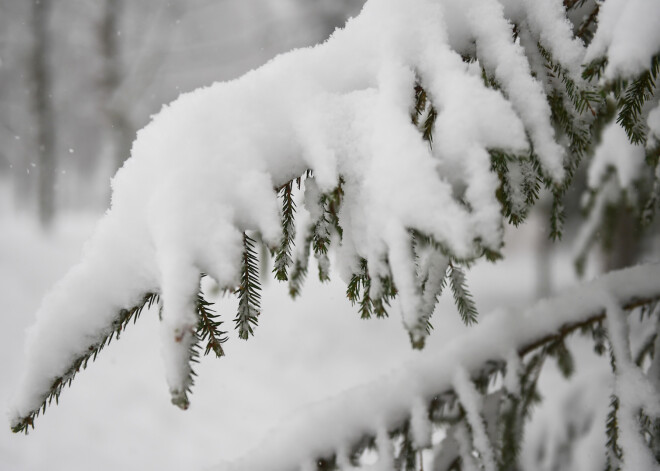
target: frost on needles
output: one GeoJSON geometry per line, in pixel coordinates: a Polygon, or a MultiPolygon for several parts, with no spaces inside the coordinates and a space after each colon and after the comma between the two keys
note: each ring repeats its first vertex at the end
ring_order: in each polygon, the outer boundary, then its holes
{"type": "MultiPolygon", "coordinates": [[[[396,297],[414,348],[423,347],[438,298],[448,285],[466,324],[477,322],[477,310],[467,287],[466,268],[478,258],[499,259],[505,223],[520,224],[544,187],[553,195],[551,223],[553,238],[562,235],[563,197],[583,158],[592,151],[594,133],[611,104],[632,145],[646,144],[652,155],[660,135],[660,117],[655,90],[660,40],[651,20],[660,17],[657,4],[641,1],[608,0],[603,6],[588,0],[369,0],[360,14],[320,46],[291,51],[234,81],[219,83],[179,96],[138,133],[129,159],[113,180],[112,205],[86,247],[83,259],[45,298],[28,336],[27,361],[11,411],[12,430],[25,432],[79,370],[148,305],[159,303],[166,377],[175,404],[186,409],[194,375],[192,366],[202,348],[221,357],[225,336],[219,316],[230,326],[228,313],[215,313],[200,288],[200,276],[210,276],[221,289],[237,294],[240,308],[232,319],[241,339],[255,334],[260,314],[260,253],[272,253],[274,278],[288,283],[291,296],[300,295],[313,253],[321,281],[329,278],[330,251],[362,318],[385,316],[396,297]],[[626,28],[633,19],[648,33],[641,50],[626,28]]],[[[456,379],[460,397],[477,395],[469,382],[470,370],[456,379]]],[[[469,404],[467,426],[455,433],[464,436],[477,426],[478,404],[469,404]]],[[[595,161],[624,170],[621,159],[596,153],[595,161]]],[[[497,452],[482,450],[489,467],[495,462],[497,452]]],[[[605,173],[594,170],[594,196],[605,173]]],[[[650,201],[655,202],[658,184],[654,176],[650,201]]],[[[597,213],[588,227],[595,231],[601,222],[597,213]]],[[[592,239],[588,231],[583,237],[586,251],[592,239]]]]}

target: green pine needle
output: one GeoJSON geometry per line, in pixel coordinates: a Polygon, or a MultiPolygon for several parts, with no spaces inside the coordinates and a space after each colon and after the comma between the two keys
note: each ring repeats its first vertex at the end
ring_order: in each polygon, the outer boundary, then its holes
{"type": "Polygon", "coordinates": [[[619,408],[619,400],[616,395],[612,395],[610,399],[610,409],[607,416],[606,423],[606,435],[607,439],[606,443],[607,449],[607,456],[608,468],[612,466],[616,469],[623,455],[622,450],[619,444],[619,428],[617,415],[619,408]]]}
{"type": "Polygon", "coordinates": [[[291,180],[280,188],[278,192],[282,200],[282,238],[279,246],[276,252],[273,271],[277,280],[282,281],[288,280],[288,268],[292,265],[291,252],[294,243],[295,233],[295,226],[294,221],[295,217],[296,207],[293,197],[293,190],[294,180],[291,180]]]}
{"type": "Polygon", "coordinates": [[[253,329],[258,323],[258,317],[260,314],[261,285],[259,279],[258,259],[255,247],[255,241],[245,233],[243,235],[243,244],[244,248],[242,260],[241,277],[241,282],[236,291],[239,299],[238,311],[234,321],[239,334],[239,338],[247,340],[250,335],[254,335],[253,329]]]}
{"type": "Polygon", "coordinates": [[[396,295],[396,289],[390,277],[378,277],[381,284],[380,295],[375,298],[371,298],[372,279],[369,274],[367,259],[360,259],[360,271],[353,274],[347,288],[347,297],[353,305],[359,303],[359,311],[361,319],[370,319],[374,313],[377,318],[384,318],[388,316],[387,308],[390,306],[390,302],[396,295]]]}
{"type": "Polygon", "coordinates": [[[477,321],[478,314],[475,303],[467,287],[465,275],[461,268],[453,263],[450,263],[448,268],[450,284],[453,293],[455,304],[463,321],[467,325],[475,324],[477,321]]]}
{"type": "Polygon", "coordinates": [[[200,291],[197,298],[196,308],[199,319],[197,330],[197,335],[200,342],[206,341],[205,356],[213,351],[218,358],[225,355],[222,345],[227,339],[226,332],[219,329],[222,322],[218,320],[218,316],[212,308],[213,304],[205,299],[200,291]]]}
{"type": "Polygon", "coordinates": [[[619,99],[619,113],[617,117],[617,122],[624,128],[631,143],[639,145],[646,143],[646,124],[643,119],[642,112],[642,108],[646,102],[654,96],[657,75],[660,71],[660,54],[653,56],[650,68],[642,73],[626,87],[625,94],[619,99]]]}

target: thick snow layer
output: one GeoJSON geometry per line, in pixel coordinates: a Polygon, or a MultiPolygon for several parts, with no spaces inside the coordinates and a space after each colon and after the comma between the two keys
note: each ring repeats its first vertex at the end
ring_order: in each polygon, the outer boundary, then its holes
{"type": "Polygon", "coordinates": [[[610,80],[618,76],[631,77],[649,68],[652,56],[660,52],[660,29],[658,25],[660,18],[660,2],[653,0],[606,0],[601,6],[596,33],[587,51],[585,60],[589,61],[603,57],[608,57],[608,64],[605,71],[605,77],[610,80]]]}
{"type": "MultiPolygon", "coordinates": [[[[162,333],[167,380],[175,396],[188,387],[187,357],[196,320],[193,308],[201,271],[208,274],[223,287],[237,287],[243,230],[258,231],[266,245],[277,246],[281,234],[279,204],[273,189],[311,169],[320,192],[331,191],[343,176],[345,193],[341,212],[344,242],[339,260],[345,271],[362,256],[381,269],[388,259],[402,304],[405,324],[419,325],[421,299],[418,292],[407,229],[415,228],[433,237],[459,258],[478,256],[481,245],[498,251],[502,243],[501,216],[495,193],[499,181],[490,170],[488,148],[515,153],[528,151],[527,133],[547,175],[558,181],[562,178],[562,149],[556,144],[540,85],[531,78],[520,48],[511,41],[511,27],[496,0],[471,0],[457,9],[453,2],[380,0],[367,2],[362,13],[320,46],[290,52],[232,82],[216,84],[185,94],[166,107],[138,134],[129,159],[113,180],[112,206],[86,248],[83,260],[45,297],[27,341],[28,361],[12,410],[12,421],[38,409],[54,379],[63,374],[73,360],[104,335],[120,309],[133,307],[146,292],[158,292],[163,300],[162,333]],[[411,121],[414,84],[422,84],[438,112],[432,150],[411,121]],[[477,40],[477,59],[493,71],[508,96],[485,86],[477,68],[464,62],[453,46],[455,31],[477,40]]],[[[546,42],[561,37],[551,50],[563,51],[567,43],[563,19],[555,35],[542,34],[546,42]]]]}

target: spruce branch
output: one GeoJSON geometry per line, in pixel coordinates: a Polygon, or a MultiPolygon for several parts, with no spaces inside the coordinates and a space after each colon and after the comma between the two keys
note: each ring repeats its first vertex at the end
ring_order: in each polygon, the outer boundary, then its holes
{"type": "Polygon", "coordinates": [[[243,251],[241,273],[241,281],[239,286],[236,291],[239,299],[238,311],[234,321],[239,334],[239,338],[247,340],[253,333],[253,329],[258,323],[258,318],[260,311],[261,285],[259,279],[258,259],[255,247],[255,240],[250,237],[244,231],[243,238],[243,251]]]}
{"type": "Polygon", "coordinates": [[[600,80],[608,63],[607,57],[600,57],[602,58],[597,58],[583,66],[582,78],[589,81],[600,80]]]}
{"type": "Polygon", "coordinates": [[[86,368],[90,359],[95,360],[100,351],[111,342],[114,337],[119,338],[120,333],[125,330],[130,322],[136,322],[145,307],[150,308],[159,301],[158,293],[146,293],[138,304],[129,309],[122,309],[111,323],[106,332],[100,339],[89,346],[86,351],[75,358],[64,373],[53,380],[48,392],[41,401],[41,406],[31,411],[13,422],[11,428],[14,433],[28,433],[30,427],[34,429],[34,421],[40,414],[44,414],[48,405],[52,404],[53,400],[58,403],[60,394],[66,385],[70,386],[77,373],[86,368]]]}
{"type": "Polygon", "coordinates": [[[660,71],[660,54],[656,54],[652,59],[649,69],[641,73],[629,84],[625,90],[625,94],[620,98],[618,103],[619,111],[616,122],[624,128],[631,143],[640,145],[646,143],[646,124],[642,118],[642,108],[646,102],[654,96],[657,76],[660,71]]]}
{"type": "Polygon", "coordinates": [[[228,338],[225,331],[220,331],[220,326],[222,322],[218,320],[218,316],[212,307],[214,304],[206,300],[201,292],[197,295],[196,308],[199,319],[197,329],[197,335],[200,342],[206,342],[205,355],[213,351],[218,358],[225,355],[222,345],[228,338]]]}
{"type": "Polygon", "coordinates": [[[390,305],[390,301],[396,296],[396,289],[393,282],[390,277],[379,277],[380,288],[377,291],[377,296],[373,297],[372,288],[372,279],[369,273],[367,260],[363,258],[360,261],[360,271],[353,274],[347,288],[347,297],[352,304],[359,303],[359,312],[362,319],[370,319],[374,313],[377,318],[383,318],[388,316],[387,309],[390,305]]]}
{"type": "Polygon", "coordinates": [[[566,346],[563,338],[551,344],[546,347],[546,349],[548,354],[556,359],[559,370],[565,378],[570,378],[575,370],[575,363],[572,355],[570,351],[566,346]]]}
{"type": "Polygon", "coordinates": [[[607,449],[607,463],[606,465],[608,470],[614,470],[619,469],[621,459],[623,455],[622,450],[619,444],[619,428],[617,415],[619,410],[619,398],[615,395],[611,395],[609,410],[606,421],[606,433],[607,439],[606,443],[607,449]]]}
{"type": "Polygon", "coordinates": [[[288,280],[288,269],[292,263],[291,252],[295,236],[295,226],[294,222],[296,209],[296,205],[293,199],[293,191],[294,179],[279,188],[278,193],[279,197],[282,198],[282,236],[280,244],[276,252],[273,271],[277,280],[282,281],[288,280]]]}
{"type": "Polygon", "coordinates": [[[411,120],[414,125],[417,126],[419,125],[419,121],[427,106],[427,96],[426,92],[422,86],[418,82],[414,88],[414,100],[415,98],[414,108],[411,114],[411,120]]]}
{"type": "Polygon", "coordinates": [[[430,147],[432,147],[433,137],[433,132],[435,121],[437,117],[437,111],[430,99],[426,91],[418,81],[414,88],[414,101],[413,110],[411,113],[411,121],[420,131],[424,140],[428,142],[430,147]]]}
{"type": "MultiPolygon", "coordinates": [[[[491,159],[491,170],[498,175],[500,185],[496,192],[496,196],[502,208],[502,214],[515,226],[521,224],[526,218],[530,208],[538,199],[542,181],[540,167],[531,154],[527,156],[518,156],[499,150],[494,149],[489,151],[491,159]],[[512,176],[521,181],[519,185],[513,185],[512,176]]],[[[498,256],[494,256],[495,261],[498,256]]]]}
{"type": "Polygon", "coordinates": [[[581,116],[587,109],[593,117],[597,115],[597,110],[603,101],[601,96],[595,88],[582,88],[577,85],[568,70],[563,67],[559,62],[554,61],[550,52],[543,47],[539,42],[537,46],[541,55],[544,59],[546,63],[545,65],[549,75],[560,80],[564,87],[564,91],[570,100],[577,114],[581,116]]]}
{"type": "Polygon", "coordinates": [[[465,275],[462,269],[454,263],[449,263],[448,274],[451,288],[453,293],[455,304],[463,321],[467,326],[477,322],[478,313],[473,299],[467,287],[465,275]]]}

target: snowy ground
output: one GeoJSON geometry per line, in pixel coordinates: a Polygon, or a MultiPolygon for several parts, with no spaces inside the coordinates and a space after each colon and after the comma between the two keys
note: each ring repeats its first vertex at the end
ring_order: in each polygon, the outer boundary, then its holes
{"type": "MultiPolygon", "coordinates": [[[[226,359],[205,358],[199,367],[190,410],[183,412],[170,404],[160,353],[157,313],[147,311],[135,325],[103,351],[99,358],[64,391],[58,407],[50,407],[29,436],[11,435],[7,421],[0,431],[0,470],[84,469],[107,470],[158,469],[162,470],[201,469],[244,454],[269,435],[275,426],[303,407],[380,376],[418,353],[412,352],[397,312],[386,320],[361,321],[344,296],[344,286],[339,279],[324,287],[310,278],[300,300],[293,302],[287,297],[285,288],[272,281],[266,286],[262,304],[264,309],[256,336],[245,343],[233,334],[226,346],[226,359]]],[[[22,364],[24,329],[30,325],[43,294],[78,260],[83,242],[91,233],[97,215],[64,215],[51,236],[42,235],[32,221],[5,211],[0,217],[0,312],[3,317],[0,332],[0,399],[5,411],[22,364]]],[[[534,230],[528,229],[509,238],[510,257],[496,265],[480,264],[469,273],[470,285],[482,314],[498,306],[521,307],[533,300],[535,274],[530,237],[534,230]]],[[[433,320],[435,328],[428,349],[438,348],[463,330],[449,293],[445,294],[433,320]]],[[[235,309],[233,301],[226,300],[218,308],[230,331],[235,309]]],[[[557,270],[563,285],[571,280],[565,267],[557,270]]]]}

